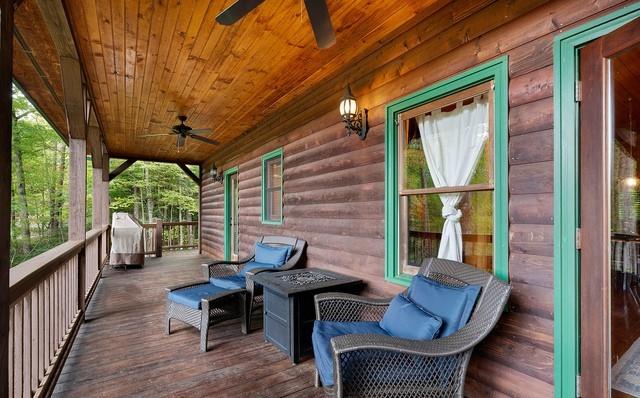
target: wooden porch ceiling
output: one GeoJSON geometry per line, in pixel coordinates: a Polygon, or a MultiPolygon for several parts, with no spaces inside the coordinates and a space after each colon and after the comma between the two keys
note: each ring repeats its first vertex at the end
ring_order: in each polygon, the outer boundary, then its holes
{"type": "MultiPolygon", "coordinates": [[[[200,1],[196,0],[63,0],[110,155],[116,157],[200,163],[223,152],[228,145],[263,125],[271,125],[286,118],[287,111],[309,93],[378,49],[389,39],[406,30],[449,1],[445,0],[349,1],[327,0],[337,38],[337,44],[326,50],[318,50],[301,0],[267,0],[234,26],[223,26],[215,23],[215,16],[235,0],[200,1]],[[144,138],[139,135],[165,132],[167,127],[174,125],[179,114],[188,115],[188,124],[195,128],[211,128],[214,132],[208,136],[222,143],[215,147],[188,139],[185,149],[178,154],[173,136],[144,138]]],[[[61,88],[59,71],[47,50],[56,51],[51,40],[30,43],[37,48],[36,56],[42,56],[45,72],[51,83],[53,94],[46,94],[41,81],[33,88],[20,82],[59,129],[65,131],[64,112],[60,115],[61,88]]],[[[24,0],[17,15],[39,14],[33,0],[24,0]]],[[[36,16],[28,21],[34,33],[47,32],[44,23],[36,16]]],[[[16,64],[16,75],[29,73],[28,63],[19,54],[16,64]]],[[[19,31],[32,32],[18,23],[19,31]]]]}

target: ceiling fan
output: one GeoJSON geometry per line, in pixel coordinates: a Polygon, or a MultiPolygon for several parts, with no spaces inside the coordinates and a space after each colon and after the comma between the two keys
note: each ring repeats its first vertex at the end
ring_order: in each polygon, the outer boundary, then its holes
{"type": "MultiPolygon", "coordinates": [[[[311,23],[315,38],[319,48],[324,49],[331,47],[336,41],[335,34],[327,7],[326,0],[304,0],[305,6],[311,23]]],[[[219,14],[216,18],[217,22],[223,25],[231,25],[243,17],[263,2],[265,0],[238,0],[219,14]]]]}
{"type": "Polygon", "coordinates": [[[208,128],[198,129],[193,129],[185,124],[187,117],[183,115],[179,115],[177,118],[182,122],[170,128],[171,132],[167,133],[141,135],[140,137],[168,136],[175,135],[177,136],[176,146],[179,151],[184,147],[187,137],[189,137],[202,142],[213,145],[219,145],[218,141],[201,136],[201,134],[207,134],[212,133],[212,129],[208,128]]]}

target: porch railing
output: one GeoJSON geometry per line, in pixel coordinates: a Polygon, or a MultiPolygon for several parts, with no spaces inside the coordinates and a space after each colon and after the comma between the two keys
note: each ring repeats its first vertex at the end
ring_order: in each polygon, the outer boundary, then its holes
{"type": "Polygon", "coordinates": [[[60,371],[81,320],[84,315],[84,310],[98,282],[101,270],[107,257],[109,243],[109,226],[104,226],[87,232],[85,241],[69,241],[23,263],[10,270],[9,305],[9,397],[25,397],[42,396],[50,387],[60,371]]]}
{"type": "Polygon", "coordinates": [[[158,219],[155,223],[150,223],[142,224],[144,231],[144,235],[145,255],[155,255],[157,258],[162,256],[163,251],[172,251],[194,249],[198,248],[199,244],[199,236],[198,221],[164,222],[158,219]]]}
{"type": "MultiPolygon", "coordinates": [[[[462,234],[463,245],[464,261],[470,264],[483,268],[492,264],[493,248],[493,236],[489,234],[462,234]]],[[[408,264],[416,266],[420,266],[424,258],[437,256],[442,234],[437,232],[409,231],[408,260],[408,264]]]]}

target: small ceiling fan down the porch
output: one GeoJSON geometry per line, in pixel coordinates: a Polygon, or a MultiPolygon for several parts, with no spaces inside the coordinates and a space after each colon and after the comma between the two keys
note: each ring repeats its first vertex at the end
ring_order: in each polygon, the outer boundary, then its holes
{"type": "MultiPolygon", "coordinates": [[[[304,0],[305,5],[317,44],[319,48],[324,49],[331,47],[336,41],[335,32],[333,28],[327,5],[325,0],[304,0]]],[[[216,16],[216,21],[223,25],[232,25],[261,4],[265,0],[238,0],[216,16]]]]}
{"type": "Polygon", "coordinates": [[[184,147],[187,137],[189,137],[202,142],[213,145],[218,145],[220,142],[199,135],[212,133],[213,130],[209,128],[197,129],[193,129],[185,124],[187,117],[183,115],[179,115],[178,118],[182,123],[170,127],[171,132],[167,133],[141,135],[140,137],[170,136],[173,135],[177,136],[176,146],[179,151],[184,147]]]}

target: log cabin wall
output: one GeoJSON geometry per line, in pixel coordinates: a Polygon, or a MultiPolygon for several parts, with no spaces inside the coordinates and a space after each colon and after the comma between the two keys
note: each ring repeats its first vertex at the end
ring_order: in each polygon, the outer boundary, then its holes
{"type": "MultiPolygon", "coordinates": [[[[356,63],[344,76],[358,76],[352,86],[360,104],[370,109],[370,133],[364,142],[346,135],[337,110],[338,102],[310,101],[308,113],[317,107],[315,116],[297,127],[282,131],[274,127],[273,139],[220,164],[223,169],[239,166],[239,223],[241,256],[249,251],[258,236],[265,234],[284,234],[302,237],[308,241],[307,264],[361,277],[369,283],[366,294],[384,296],[398,293],[402,288],[384,280],[384,108],[389,102],[502,54],[509,55],[509,183],[510,247],[509,272],[513,290],[510,305],[493,334],[475,351],[467,379],[467,395],[472,396],[553,396],[553,388],[553,100],[552,45],[555,34],[626,5],[620,1],[559,0],[555,1],[495,1],[469,2],[463,0],[449,3],[422,22],[391,40],[377,54],[377,59],[391,56],[382,64],[376,61],[356,63]],[[261,156],[278,147],[283,147],[284,189],[283,226],[261,225],[261,156]]],[[[223,256],[223,184],[214,183],[206,172],[202,189],[202,252],[215,258],[223,256]]],[[[336,89],[335,98],[339,98],[341,91],[336,89]]]]}

